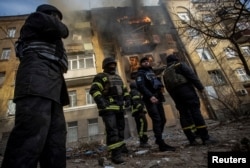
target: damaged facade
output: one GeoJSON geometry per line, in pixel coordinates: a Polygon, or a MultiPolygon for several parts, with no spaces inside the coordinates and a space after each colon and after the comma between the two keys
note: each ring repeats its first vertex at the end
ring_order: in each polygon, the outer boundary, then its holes
{"type": "MultiPolygon", "coordinates": [[[[170,54],[177,53],[181,60],[187,62],[197,73],[206,87],[208,92],[216,92],[222,87],[228,90],[233,89],[242,93],[236,94],[236,98],[241,100],[243,106],[249,109],[250,98],[249,93],[250,77],[245,74],[243,82],[238,78],[236,73],[232,78],[232,71],[227,70],[229,65],[232,68],[240,63],[237,58],[224,61],[223,63],[219,62],[215,59],[211,61],[203,61],[199,55],[199,50],[194,48],[194,45],[197,41],[196,37],[191,40],[181,36],[176,29],[177,25],[181,20],[177,13],[183,13],[178,6],[186,6],[195,7],[195,4],[187,0],[179,1],[172,0],[157,6],[142,6],[139,4],[133,7],[115,7],[95,8],[88,11],[75,11],[69,14],[65,14],[64,22],[68,25],[70,32],[70,36],[63,42],[67,51],[69,63],[69,71],[64,75],[66,80],[70,97],[70,105],[64,107],[64,109],[68,132],[67,137],[67,144],[70,146],[82,141],[105,141],[104,136],[105,131],[102,120],[99,116],[95,103],[88,92],[92,81],[95,75],[102,70],[101,66],[103,58],[114,55],[118,61],[117,71],[127,85],[134,80],[140,59],[145,56],[149,57],[156,73],[160,76],[165,66],[165,57],[170,54]],[[227,83],[218,86],[213,84],[213,80],[217,78],[217,72],[222,70],[223,74],[227,80],[227,83]]],[[[0,153],[3,153],[8,136],[14,124],[15,105],[12,102],[15,83],[15,74],[19,61],[15,56],[14,47],[14,43],[18,38],[20,29],[24,21],[27,16],[14,16],[12,17],[0,17],[1,28],[0,33],[0,47],[1,51],[0,72],[0,153]]],[[[202,113],[205,118],[214,117],[221,119],[221,111],[225,111],[225,107],[218,104],[216,100],[208,96],[201,97],[202,108],[202,113]]],[[[172,100],[165,90],[164,94],[166,101],[164,104],[167,120],[167,126],[175,125],[179,117],[172,100]]],[[[134,136],[136,131],[128,109],[126,116],[126,136],[134,136]]],[[[214,46],[210,46],[209,50],[213,50],[213,56],[216,58],[221,49],[225,47],[225,43],[216,43],[214,46]]],[[[248,44],[244,44],[246,52],[246,57],[250,55],[250,45],[248,40],[248,44]]],[[[149,117],[149,130],[153,129],[149,117]]]]}

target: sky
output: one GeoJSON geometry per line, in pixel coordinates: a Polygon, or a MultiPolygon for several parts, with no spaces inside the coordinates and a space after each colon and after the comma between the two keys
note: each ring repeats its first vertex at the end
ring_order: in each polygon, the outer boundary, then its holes
{"type": "Polygon", "coordinates": [[[31,13],[35,11],[37,6],[41,4],[48,3],[47,0],[0,0],[0,16],[4,16],[19,15],[27,14],[31,13]]]}
{"type": "MultiPolygon", "coordinates": [[[[0,0],[0,16],[5,16],[20,15],[29,14],[35,11],[37,6],[41,4],[50,4],[55,6],[60,10],[62,11],[67,10],[87,10],[91,8],[106,7],[110,6],[111,5],[115,7],[120,6],[125,6],[133,4],[135,0],[0,0]]],[[[153,6],[158,5],[158,0],[137,0],[147,6],[153,6]]]]}

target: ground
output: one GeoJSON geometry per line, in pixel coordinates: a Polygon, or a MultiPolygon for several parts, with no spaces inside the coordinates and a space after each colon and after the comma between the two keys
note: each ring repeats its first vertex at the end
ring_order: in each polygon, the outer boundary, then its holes
{"type": "MultiPolygon", "coordinates": [[[[185,136],[181,130],[179,125],[172,127],[167,127],[164,135],[165,142],[177,148],[176,152],[159,152],[157,147],[154,143],[154,140],[152,132],[148,133],[150,138],[149,142],[153,147],[149,149],[143,149],[138,147],[138,141],[136,137],[131,137],[125,141],[130,152],[129,154],[124,154],[124,160],[127,162],[123,165],[116,165],[111,162],[105,146],[101,146],[96,142],[89,144],[84,144],[78,149],[68,150],[67,168],[97,168],[101,167],[110,168],[163,168],[204,168],[208,167],[207,157],[208,159],[208,152],[240,151],[250,151],[250,117],[244,117],[234,121],[220,122],[212,120],[206,120],[208,126],[209,134],[219,141],[217,144],[205,146],[203,145],[193,146],[189,146],[185,136]],[[244,139],[246,145],[242,144],[244,139]]],[[[0,164],[2,159],[0,155],[0,164]]]]}
{"type": "Polygon", "coordinates": [[[224,123],[212,120],[206,120],[208,126],[209,134],[215,138],[220,142],[214,145],[203,146],[205,145],[189,146],[185,136],[178,125],[174,127],[170,127],[166,128],[164,136],[166,143],[167,143],[178,148],[175,152],[159,152],[157,147],[154,143],[154,140],[152,132],[149,132],[150,138],[149,142],[153,147],[149,149],[142,149],[138,147],[138,143],[137,138],[130,138],[126,140],[127,146],[131,153],[123,157],[127,162],[123,165],[116,165],[111,162],[109,158],[105,152],[101,152],[98,154],[91,153],[91,151],[88,151],[79,156],[67,160],[67,168],[95,168],[99,167],[114,168],[162,168],[166,167],[171,168],[204,168],[208,167],[207,156],[208,158],[208,152],[216,152],[239,151],[250,151],[250,117],[245,117],[235,121],[228,121],[224,123]],[[104,158],[105,160],[103,164],[100,160],[104,158]],[[243,140],[245,140],[247,144],[243,145],[243,140]]]}

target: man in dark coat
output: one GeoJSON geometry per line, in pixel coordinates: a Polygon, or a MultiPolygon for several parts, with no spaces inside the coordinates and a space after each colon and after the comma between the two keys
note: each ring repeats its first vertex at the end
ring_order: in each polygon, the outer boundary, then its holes
{"type": "Polygon", "coordinates": [[[30,14],[26,20],[21,30],[19,39],[16,45],[16,54],[20,60],[20,64],[18,68],[15,87],[14,100],[16,104],[15,125],[9,137],[4,157],[1,168],[35,168],[40,161],[40,168],[66,168],[66,125],[63,110],[63,106],[69,104],[68,93],[63,75],[67,70],[67,59],[62,40],[68,36],[68,28],[61,22],[62,18],[62,13],[56,7],[45,4],[37,7],[36,12],[30,14]]]}
{"type": "Polygon", "coordinates": [[[174,101],[177,109],[180,115],[180,122],[183,130],[185,134],[191,145],[196,145],[199,143],[195,140],[198,134],[202,140],[203,144],[211,144],[217,142],[209,136],[207,128],[204,120],[200,110],[200,103],[199,98],[195,90],[195,88],[202,93],[204,89],[202,84],[197,76],[194,72],[188,65],[183,62],[179,62],[179,59],[175,55],[171,55],[166,58],[167,67],[163,74],[164,84],[167,90],[174,101]]]}
{"type": "Polygon", "coordinates": [[[154,135],[156,139],[155,143],[159,145],[159,150],[162,151],[175,151],[175,147],[169,146],[171,145],[166,144],[162,138],[162,134],[166,123],[166,119],[164,110],[163,105],[164,97],[162,93],[163,85],[160,80],[156,76],[151,66],[147,57],[143,57],[140,61],[140,66],[138,69],[136,80],[137,87],[141,94],[142,94],[145,105],[149,115],[152,120],[153,129],[154,135]]]}

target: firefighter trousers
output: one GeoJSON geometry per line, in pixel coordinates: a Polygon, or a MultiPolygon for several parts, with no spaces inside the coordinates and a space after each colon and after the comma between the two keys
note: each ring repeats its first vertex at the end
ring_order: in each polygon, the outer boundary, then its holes
{"type": "Polygon", "coordinates": [[[108,147],[109,150],[114,150],[112,149],[120,148],[123,144],[124,146],[124,136],[125,122],[124,113],[122,112],[112,112],[114,111],[109,112],[107,111],[105,115],[102,115],[102,118],[105,125],[106,135],[106,143],[108,147]]]}
{"type": "Polygon", "coordinates": [[[148,139],[147,134],[146,135],[147,131],[147,126],[148,128],[146,117],[144,113],[143,112],[139,113],[141,112],[136,112],[138,113],[134,114],[134,117],[136,125],[138,135],[141,143],[147,143],[148,139]]]}

